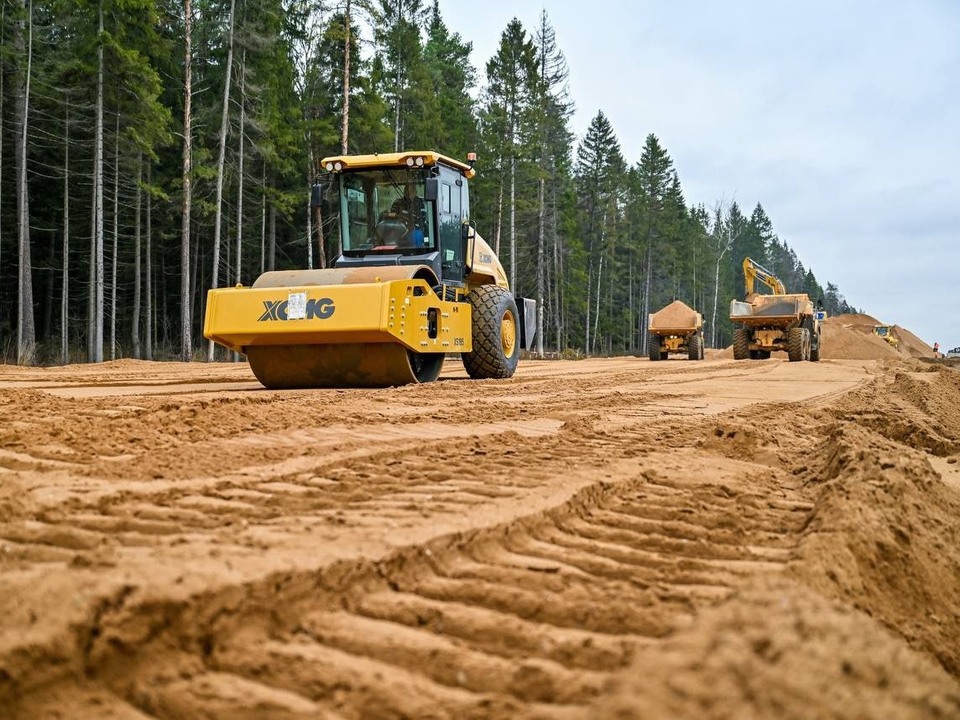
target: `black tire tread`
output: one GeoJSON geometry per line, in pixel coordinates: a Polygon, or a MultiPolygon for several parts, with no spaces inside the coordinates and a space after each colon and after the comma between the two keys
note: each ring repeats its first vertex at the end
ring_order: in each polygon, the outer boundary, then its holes
{"type": "Polygon", "coordinates": [[[695,331],[687,340],[688,358],[690,360],[699,360],[703,359],[703,348],[702,337],[699,331],[695,331]]]}
{"type": "Polygon", "coordinates": [[[809,334],[806,328],[800,327],[789,328],[788,335],[788,357],[790,362],[796,362],[805,360],[804,345],[804,336],[809,334]]]}
{"type": "Polygon", "coordinates": [[[468,296],[472,311],[472,352],[461,354],[464,366],[469,376],[475,379],[504,379],[512,377],[516,369],[520,354],[519,313],[513,295],[502,287],[495,285],[484,285],[473,289],[468,296]],[[508,308],[512,309],[517,325],[518,333],[513,357],[509,358],[504,355],[502,348],[500,334],[501,319],[508,308]]]}
{"type": "Polygon", "coordinates": [[[660,361],[661,359],[665,359],[662,355],[660,350],[661,346],[661,341],[660,336],[652,332],[648,332],[648,356],[651,361],[660,361]]]}
{"type": "Polygon", "coordinates": [[[735,328],[733,336],[733,351],[735,360],[743,360],[750,359],[750,353],[749,342],[750,340],[748,331],[744,328],[735,328]]]}

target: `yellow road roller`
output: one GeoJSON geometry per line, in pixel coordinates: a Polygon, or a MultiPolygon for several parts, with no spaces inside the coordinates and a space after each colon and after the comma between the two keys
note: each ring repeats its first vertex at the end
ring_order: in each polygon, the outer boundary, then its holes
{"type": "Polygon", "coordinates": [[[436,381],[447,354],[459,354],[470,378],[510,378],[516,369],[521,349],[531,349],[536,330],[536,305],[534,300],[514,297],[499,259],[470,223],[469,181],[474,177],[473,156],[465,163],[429,150],[384,154],[335,156],[323,159],[324,189],[314,188],[314,203],[323,195],[336,195],[342,252],[330,269],[265,272],[249,287],[219,288],[208,291],[204,337],[246,356],[257,379],[267,388],[352,387],[381,387],[436,381]]]}

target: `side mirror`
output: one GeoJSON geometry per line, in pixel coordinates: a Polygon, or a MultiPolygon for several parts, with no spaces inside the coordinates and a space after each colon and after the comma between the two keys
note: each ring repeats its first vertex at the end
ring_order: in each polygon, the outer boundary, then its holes
{"type": "Polygon", "coordinates": [[[321,206],[323,202],[323,197],[325,189],[325,185],[322,183],[317,183],[312,186],[311,191],[311,196],[310,205],[312,209],[314,209],[321,206]]]}
{"type": "Polygon", "coordinates": [[[439,178],[433,177],[428,177],[425,182],[425,195],[424,199],[427,201],[437,201],[439,196],[439,178]]]}
{"type": "Polygon", "coordinates": [[[472,267],[473,254],[474,250],[474,241],[476,236],[476,232],[474,227],[465,221],[462,226],[462,241],[464,264],[465,268],[469,271],[472,267]]]}

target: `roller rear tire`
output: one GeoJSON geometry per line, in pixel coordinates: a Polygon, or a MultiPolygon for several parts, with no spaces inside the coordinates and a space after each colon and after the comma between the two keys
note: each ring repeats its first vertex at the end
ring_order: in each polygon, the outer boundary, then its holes
{"type": "Polygon", "coordinates": [[[472,311],[472,352],[461,354],[464,366],[469,376],[475,379],[503,379],[512,377],[518,364],[520,351],[519,314],[513,295],[505,289],[495,285],[483,285],[472,290],[468,296],[472,311]]]}

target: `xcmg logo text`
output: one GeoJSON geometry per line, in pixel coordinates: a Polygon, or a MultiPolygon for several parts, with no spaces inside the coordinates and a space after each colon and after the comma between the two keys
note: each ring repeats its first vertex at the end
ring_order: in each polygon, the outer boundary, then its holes
{"type": "MultiPolygon", "coordinates": [[[[332,316],[335,311],[334,301],[329,298],[307,299],[304,319],[308,320],[317,319],[326,319],[332,316]]],[[[288,300],[278,300],[272,301],[263,301],[264,311],[257,322],[278,321],[288,321],[287,313],[288,300]]]]}

